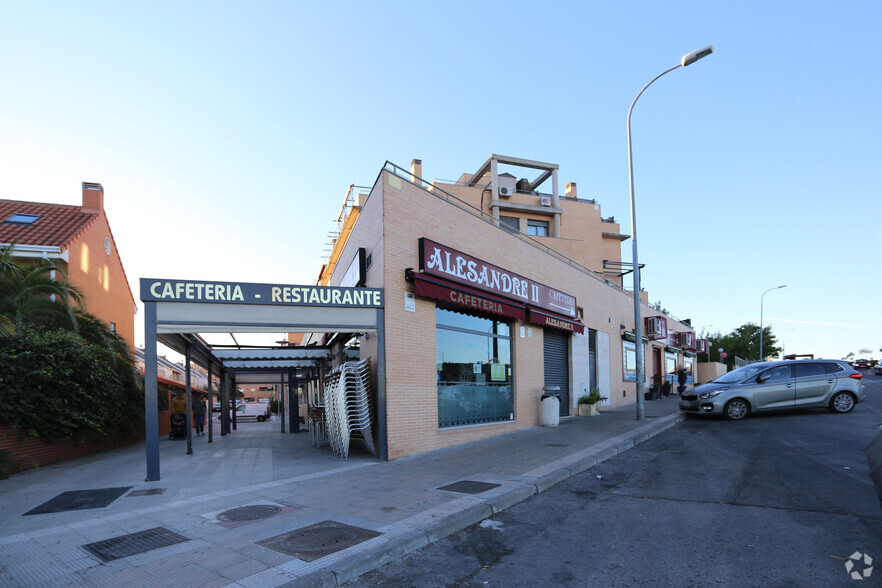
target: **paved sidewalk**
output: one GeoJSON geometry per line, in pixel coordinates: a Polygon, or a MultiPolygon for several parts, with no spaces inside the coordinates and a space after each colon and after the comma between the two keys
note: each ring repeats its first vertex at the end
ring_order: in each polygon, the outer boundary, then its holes
{"type": "Polygon", "coordinates": [[[597,417],[564,419],[559,427],[538,427],[383,464],[361,452],[346,461],[326,449],[312,449],[307,434],[280,434],[278,419],[240,425],[238,430],[209,444],[206,436],[193,438],[194,454],[186,455],[186,441],[161,440],[161,481],[147,483],[143,444],[22,473],[0,482],[0,586],[335,586],[501,511],[651,437],[681,421],[676,396],[646,403],[646,420],[636,421],[634,407],[604,412],[597,417]],[[27,514],[65,492],[107,489],[107,505],[81,510],[27,514]],[[495,485],[474,495],[439,488],[462,480],[495,485]],[[105,541],[158,528],[164,531],[107,545],[105,541]],[[129,549],[152,549],[113,559],[129,549]],[[332,553],[328,551],[356,540],[361,542],[332,553]],[[256,520],[237,520],[238,516],[270,516],[256,520]],[[163,539],[180,542],[153,549],[163,539]],[[291,537],[286,534],[313,526],[291,537]]]}

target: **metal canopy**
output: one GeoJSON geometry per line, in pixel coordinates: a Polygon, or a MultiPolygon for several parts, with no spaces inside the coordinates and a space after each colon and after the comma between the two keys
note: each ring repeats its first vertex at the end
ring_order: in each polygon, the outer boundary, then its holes
{"type": "Polygon", "coordinates": [[[186,357],[188,373],[191,360],[211,370],[217,366],[221,374],[235,374],[239,383],[277,383],[297,368],[312,367],[333,359],[329,348],[287,346],[275,348],[214,349],[198,333],[326,332],[345,333],[376,333],[378,341],[376,361],[380,460],[386,460],[384,293],[382,289],[274,284],[174,280],[141,278],[140,283],[145,310],[145,429],[147,456],[147,481],[159,481],[159,465],[156,346],[158,341],[186,357]]]}

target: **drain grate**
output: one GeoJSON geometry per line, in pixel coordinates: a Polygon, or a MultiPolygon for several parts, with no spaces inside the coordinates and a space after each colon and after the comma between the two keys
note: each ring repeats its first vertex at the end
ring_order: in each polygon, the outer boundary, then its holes
{"type": "Polygon", "coordinates": [[[547,443],[543,446],[550,447],[569,447],[569,445],[568,444],[558,443],[547,443]]]}
{"type": "Polygon", "coordinates": [[[73,491],[65,492],[24,514],[28,515],[54,513],[77,510],[104,508],[108,506],[133,487],[118,487],[113,488],[73,491]]]}
{"type": "Polygon", "coordinates": [[[161,527],[151,529],[82,546],[88,551],[96,556],[104,562],[115,560],[183,542],[189,539],[161,527]]]}
{"type": "Polygon", "coordinates": [[[460,481],[438,488],[440,490],[468,494],[479,494],[492,489],[499,487],[500,484],[489,483],[465,480],[466,481],[460,481]]]}
{"type": "Polygon", "coordinates": [[[325,521],[261,541],[257,544],[297,558],[307,562],[311,562],[325,556],[342,550],[367,540],[381,535],[381,533],[332,521],[325,521]]]}
{"type": "Polygon", "coordinates": [[[225,511],[217,515],[218,520],[226,522],[240,522],[260,520],[276,515],[282,511],[281,507],[273,505],[250,505],[236,508],[225,511]]]}
{"type": "Polygon", "coordinates": [[[165,488],[154,488],[150,489],[135,490],[131,491],[126,497],[136,497],[143,496],[158,495],[162,494],[165,490],[165,488]]]}

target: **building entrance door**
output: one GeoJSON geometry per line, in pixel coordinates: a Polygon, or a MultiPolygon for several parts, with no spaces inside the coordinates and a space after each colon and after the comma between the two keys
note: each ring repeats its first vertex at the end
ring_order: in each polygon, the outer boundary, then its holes
{"type": "Polygon", "coordinates": [[[544,329],[544,382],[546,386],[560,386],[560,416],[569,416],[570,410],[569,379],[569,334],[555,329],[544,329]]]}

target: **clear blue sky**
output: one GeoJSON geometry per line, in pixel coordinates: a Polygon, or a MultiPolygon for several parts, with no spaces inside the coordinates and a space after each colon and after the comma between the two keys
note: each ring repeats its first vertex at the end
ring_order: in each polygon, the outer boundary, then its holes
{"type": "Polygon", "coordinates": [[[726,331],[759,318],[761,294],[776,285],[788,286],[765,296],[764,318],[790,351],[838,358],[865,347],[882,357],[879,311],[880,276],[879,189],[882,184],[880,2],[670,2],[0,2],[0,198],[80,204],[80,181],[102,182],[108,215],[136,298],[140,276],[313,284],[348,185],[371,185],[386,159],[403,166],[420,157],[426,178],[456,179],[496,153],[560,163],[561,183],[577,181],[581,197],[595,199],[629,231],[626,118],[629,105],[642,86],[694,49],[713,43],[715,55],[659,79],[639,100],[632,121],[640,251],[644,289],[678,318],[692,318],[696,330],[726,331]]]}

